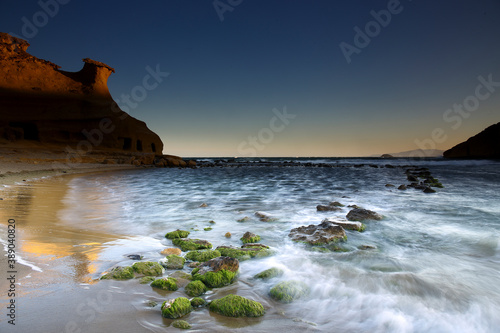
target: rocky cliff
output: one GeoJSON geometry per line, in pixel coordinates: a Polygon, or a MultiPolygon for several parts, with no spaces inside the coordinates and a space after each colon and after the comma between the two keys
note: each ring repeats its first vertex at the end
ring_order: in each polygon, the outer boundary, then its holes
{"type": "Polygon", "coordinates": [[[58,147],[66,152],[74,162],[82,161],[87,156],[98,153],[148,156],[144,161],[152,162],[155,156],[162,154],[163,144],[159,136],[150,130],[145,123],[130,116],[121,110],[112,98],[107,87],[107,80],[115,70],[103,63],[89,59],[83,59],[84,67],[78,72],[69,72],[61,70],[59,66],[52,63],[35,57],[26,52],[29,45],[26,41],[11,36],[5,33],[0,33],[0,142],[3,147],[10,144],[37,143],[58,147]]]}
{"type": "Polygon", "coordinates": [[[500,122],[487,128],[480,133],[470,138],[466,141],[457,145],[454,147],[444,152],[443,155],[446,158],[485,158],[500,159],[500,122]]]}

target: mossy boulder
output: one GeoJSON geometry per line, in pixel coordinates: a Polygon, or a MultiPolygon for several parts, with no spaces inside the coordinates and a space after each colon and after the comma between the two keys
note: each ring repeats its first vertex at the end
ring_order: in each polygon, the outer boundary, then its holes
{"type": "Polygon", "coordinates": [[[235,280],[239,267],[239,262],[237,259],[229,257],[217,257],[199,265],[199,267],[193,270],[192,274],[193,276],[193,280],[198,280],[203,282],[207,286],[211,288],[217,288],[225,286],[231,284],[235,280]]]}
{"type": "Polygon", "coordinates": [[[145,276],[140,279],[140,284],[148,284],[154,281],[155,279],[155,277],[151,276],[145,276]]]}
{"type": "Polygon", "coordinates": [[[152,262],[148,261],[149,262],[137,262],[132,265],[133,270],[137,273],[141,275],[150,276],[160,276],[164,273],[164,269],[160,264],[156,262],[152,262]]]}
{"type": "Polygon", "coordinates": [[[188,296],[193,297],[199,296],[205,293],[208,289],[205,284],[201,281],[199,280],[195,280],[197,281],[192,281],[188,283],[184,289],[184,291],[188,296]]]}
{"type": "Polygon", "coordinates": [[[256,243],[260,241],[260,236],[250,232],[246,232],[240,240],[244,243],[256,243]]]}
{"type": "Polygon", "coordinates": [[[169,274],[169,277],[174,277],[172,278],[180,279],[191,280],[192,278],[191,274],[181,271],[176,271],[171,274],[169,274]]]}
{"type": "Polygon", "coordinates": [[[373,211],[365,209],[356,208],[352,210],[347,214],[346,218],[350,221],[359,221],[361,222],[365,220],[382,220],[383,216],[373,211]]]}
{"type": "Polygon", "coordinates": [[[134,278],[134,271],[132,267],[123,267],[119,266],[114,268],[110,271],[110,272],[102,276],[100,279],[104,280],[107,279],[122,280],[126,280],[134,278]]]}
{"type": "Polygon", "coordinates": [[[174,291],[178,290],[177,281],[177,279],[170,277],[163,277],[153,281],[151,284],[152,287],[164,290],[173,291],[174,291]]]}
{"type": "Polygon", "coordinates": [[[171,239],[184,238],[188,237],[190,233],[189,231],[181,230],[178,229],[178,230],[170,232],[169,232],[164,236],[168,239],[171,239]]]}
{"type": "Polygon", "coordinates": [[[241,296],[231,294],[219,299],[212,301],[209,305],[209,310],[224,316],[231,317],[259,317],[265,315],[265,310],[262,304],[258,302],[245,298],[241,296]]]}
{"type": "Polygon", "coordinates": [[[204,306],[207,302],[203,299],[199,297],[193,297],[195,298],[191,299],[191,303],[192,307],[196,308],[199,307],[204,306]]]}
{"type": "Polygon", "coordinates": [[[181,329],[190,329],[192,327],[187,321],[181,320],[177,320],[172,323],[172,325],[173,327],[181,329]]]}
{"type": "Polygon", "coordinates": [[[274,267],[263,271],[259,273],[254,276],[255,279],[260,279],[267,280],[276,277],[282,276],[284,273],[284,271],[283,270],[279,268],[274,267]]]}
{"type": "Polygon", "coordinates": [[[294,241],[307,243],[311,245],[319,245],[326,244],[334,242],[345,241],[347,240],[347,236],[343,228],[340,226],[324,220],[321,224],[317,225],[302,226],[291,230],[288,236],[294,241]]]}
{"type": "Polygon", "coordinates": [[[221,256],[221,253],[217,250],[195,250],[189,252],[185,255],[185,259],[193,261],[204,262],[220,256],[221,256]]]}
{"type": "Polygon", "coordinates": [[[210,288],[218,288],[229,285],[235,280],[237,273],[226,270],[222,270],[217,272],[208,272],[202,275],[200,274],[194,274],[192,279],[201,281],[210,288]]]}
{"type": "Polygon", "coordinates": [[[182,269],[186,260],[186,259],[180,256],[173,254],[166,256],[166,257],[164,261],[162,261],[162,265],[168,269],[182,269]]]}
{"type": "Polygon", "coordinates": [[[183,297],[177,297],[179,298],[169,300],[164,302],[161,307],[162,315],[163,317],[171,319],[175,319],[180,318],[185,315],[192,311],[192,307],[190,302],[187,298],[183,297]]]}
{"type": "Polygon", "coordinates": [[[220,246],[216,249],[222,254],[220,255],[235,258],[242,261],[247,260],[253,258],[257,258],[269,256],[273,253],[266,247],[262,246],[239,248],[231,246],[220,246]]]}
{"type": "Polygon", "coordinates": [[[182,238],[177,238],[172,240],[173,244],[180,247],[182,251],[200,250],[203,249],[210,249],[212,248],[212,244],[205,240],[196,239],[182,238]]]}
{"type": "Polygon", "coordinates": [[[274,299],[281,302],[286,303],[290,303],[297,299],[298,299],[307,295],[310,293],[309,287],[304,283],[300,281],[293,280],[289,281],[285,281],[279,283],[270,290],[270,296],[274,299]]]}

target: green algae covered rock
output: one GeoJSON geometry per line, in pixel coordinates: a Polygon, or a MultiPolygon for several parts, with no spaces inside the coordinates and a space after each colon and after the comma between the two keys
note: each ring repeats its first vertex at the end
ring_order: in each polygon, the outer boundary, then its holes
{"type": "Polygon", "coordinates": [[[267,280],[276,277],[278,277],[284,274],[283,270],[275,267],[268,269],[259,273],[254,276],[255,279],[260,279],[267,280]]]}
{"type": "Polygon", "coordinates": [[[194,297],[199,296],[205,293],[208,289],[205,284],[202,281],[198,280],[197,280],[189,282],[185,287],[184,290],[187,295],[191,297],[194,297]]]}
{"type": "Polygon", "coordinates": [[[265,246],[264,245],[260,246],[242,248],[238,248],[231,246],[220,246],[216,249],[224,256],[235,258],[239,260],[247,260],[253,258],[257,258],[269,256],[273,253],[265,246]]]}
{"type": "Polygon", "coordinates": [[[300,281],[293,280],[289,281],[285,281],[279,283],[270,290],[270,296],[274,299],[281,302],[286,303],[290,303],[297,299],[298,299],[309,294],[310,290],[308,286],[304,283],[300,281]]]}
{"type": "Polygon", "coordinates": [[[102,276],[100,279],[105,280],[105,279],[126,280],[134,278],[134,271],[132,267],[123,267],[120,266],[113,268],[110,272],[102,276]]]}
{"type": "Polygon", "coordinates": [[[170,277],[165,277],[154,280],[151,284],[152,287],[164,290],[172,291],[176,291],[178,288],[177,283],[177,279],[170,277]]]}
{"type": "Polygon", "coordinates": [[[185,257],[184,259],[183,257],[174,254],[166,256],[166,261],[162,262],[162,265],[167,268],[170,269],[182,269],[184,265],[185,261],[185,257]]]}
{"type": "Polygon", "coordinates": [[[260,241],[260,236],[250,232],[246,232],[240,240],[244,243],[256,243],[260,241]]]}
{"type": "Polygon", "coordinates": [[[202,275],[200,274],[194,274],[192,279],[201,281],[207,286],[211,288],[218,288],[229,285],[235,280],[237,273],[226,270],[222,270],[215,272],[208,272],[202,275]]]}
{"type": "Polygon", "coordinates": [[[154,281],[155,279],[155,277],[151,276],[145,276],[140,279],[140,284],[148,284],[154,281]]]}
{"type": "Polygon", "coordinates": [[[141,275],[150,276],[160,276],[163,274],[164,270],[162,266],[159,263],[155,262],[137,262],[132,265],[133,270],[137,273],[141,275]]]}
{"type": "Polygon", "coordinates": [[[231,284],[235,280],[239,267],[239,261],[234,258],[221,256],[210,260],[201,264],[197,268],[192,271],[193,279],[201,281],[207,286],[211,288],[217,288],[231,284]]]}
{"type": "Polygon", "coordinates": [[[171,239],[184,238],[188,237],[190,233],[189,231],[181,230],[177,230],[175,231],[169,232],[164,236],[168,239],[171,239]]]}
{"type": "Polygon", "coordinates": [[[205,305],[207,302],[203,299],[199,297],[193,297],[195,298],[191,299],[191,305],[196,308],[196,307],[200,307],[205,305]]]}
{"type": "Polygon", "coordinates": [[[185,256],[185,259],[193,261],[202,262],[204,262],[220,256],[221,256],[221,253],[217,250],[196,250],[188,252],[185,256]]]}
{"type": "Polygon", "coordinates": [[[177,297],[179,298],[169,300],[164,302],[161,307],[162,315],[163,317],[171,319],[176,319],[181,317],[191,312],[192,311],[192,307],[190,302],[187,298],[183,297],[177,297]]]}
{"type": "Polygon", "coordinates": [[[258,302],[236,295],[231,294],[219,299],[212,301],[209,305],[209,310],[224,316],[231,317],[259,317],[264,315],[265,311],[264,307],[258,302]]]}
{"type": "Polygon", "coordinates": [[[190,329],[192,326],[187,322],[183,320],[177,320],[172,323],[172,325],[173,327],[181,329],[190,329]]]}
{"type": "Polygon", "coordinates": [[[181,238],[177,238],[172,240],[173,244],[180,247],[182,251],[200,250],[203,249],[210,249],[212,248],[212,244],[205,240],[195,239],[181,238]]]}

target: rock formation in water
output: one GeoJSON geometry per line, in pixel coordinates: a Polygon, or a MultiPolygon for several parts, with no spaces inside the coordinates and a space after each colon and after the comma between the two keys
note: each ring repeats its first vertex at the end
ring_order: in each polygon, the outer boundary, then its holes
{"type": "Polygon", "coordinates": [[[478,134],[448,150],[443,153],[445,158],[487,158],[500,159],[500,123],[498,123],[490,126],[478,134]]]}
{"type": "Polygon", "coordinates": [[[124,156],[141,156],[143,162],[152,163],[155,155],[162,155],[163,144],[159,136],[150,130],[145,123],[134,118],[122,111],[110,95],[107,85],[108,78],[115,70],[103,63],[86,58],[82,69],[78,72],[69,72],[61,70],[59,66],[52,63],[35,57],[26,52],[29,45],[26,41],[0,32],[0,142],[4,146],[15,143],[18,148],[24,142],[54,149],[64,150],[74,162],[85,161],[85,158],[97,153],[112,154],[124,154],[124,156]]]}

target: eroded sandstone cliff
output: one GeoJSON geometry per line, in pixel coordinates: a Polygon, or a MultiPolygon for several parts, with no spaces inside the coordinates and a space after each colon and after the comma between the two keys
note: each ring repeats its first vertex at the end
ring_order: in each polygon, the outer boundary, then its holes
{"type": "Polygon", "coordinates": [[[29,45],[26,41],[11,36],[5,33],[0,33],[0,142],[4,147],[10,144],[20,145],[24,142],[31,144],[36,143],[44,144],[64,150],[73,161],[82,161],[90,155],[99,153],[149,156],[142,161],[153,161],[154,156],[162,154],[163,144],[159,136],[150,130],[145,123],[130,116],[121,110],[112,98],[108,90],[107,81],[114,69],[103,63],[89,59],[83,59],[85,66],[78,72],[69,72],[61,70],[59,66],[52,63],[35,57],[26,52],[29,45]]]}

